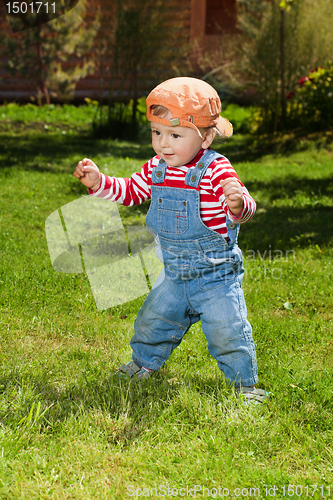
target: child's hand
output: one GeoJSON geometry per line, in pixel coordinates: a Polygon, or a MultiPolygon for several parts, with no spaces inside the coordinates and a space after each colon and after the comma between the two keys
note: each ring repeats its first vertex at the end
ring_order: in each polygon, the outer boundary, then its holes
{"type": "Polygon", "coordinates": [[[230,177],[220,182],[221,186],[222,186],[226,201],[228,206],[231,211],[236,217],[240,215],[243,208],[243,191],[242,187],[235,177],[230,177]]]}
{"type": "Polygon", "coordinates": [[[98,167],[89,159],[85,158],[79,162],[73,174],[77,178],[81,181],[82,184],[91,189],[95,191],[99,188],[101,175],[98,167]]]}

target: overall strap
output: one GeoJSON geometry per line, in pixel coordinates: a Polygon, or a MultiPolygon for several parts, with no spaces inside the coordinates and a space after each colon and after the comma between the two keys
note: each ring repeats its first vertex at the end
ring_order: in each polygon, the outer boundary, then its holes
{"type": "MultiPolygon", "coordinates": [[[[197,164],[193,167],[189,169],[186,175],[185,180],[185,185],[194,188],[198,188],[202,178],[210,164],[214,161],[219,158],[223,158],[223,155],[220,154],[213,150],[207,149],[197,164]]],[[[166,173],[167,163],[162,159],[160,159],[158,165],[154,166],[152,170],[152,184],[160,184],[164,183],[166,173]]]]}
{"type": "Polygon", "coordinates": [[[154,166],[152,170],[152,183],[155,184],[159,184],[164,182],[166,171],[167,166],[166,162],[162,159],[160,159],[158,165],[154,166]]]}
{"type": "Polygon", "coordinates": [[[201,180],[210,164],[214,161],[219,158],[223,158],[222,155],[213,150],[207,149],[199,161],[195,166],[190,168],[187,173],[185,179],[185,185],[194,188],[198,188],[199,184],[200,184],[201,180]]]}

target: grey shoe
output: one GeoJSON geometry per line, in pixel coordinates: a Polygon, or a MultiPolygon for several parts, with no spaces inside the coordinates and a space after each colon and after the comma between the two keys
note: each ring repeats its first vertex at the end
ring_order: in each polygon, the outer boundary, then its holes
{"type": "Polygon", "coordinates": [[[131,361],[126,364],[121,365],[116,374],[123,378],[130,379],[136,379],[139,381],[147,379],[155,372],[149,372],[147,371],[142,367],[138,365],[133,361],[131,361]]]}
{"type": "Polygon", "coordinates": [[[263,401],[268,399],[270,398],[269,393],[269,392],[264,390],[258,389],[254,387],[249,387],[243,386],[234,390],[243,398],[245,402],[263,403],[263,401]]]}

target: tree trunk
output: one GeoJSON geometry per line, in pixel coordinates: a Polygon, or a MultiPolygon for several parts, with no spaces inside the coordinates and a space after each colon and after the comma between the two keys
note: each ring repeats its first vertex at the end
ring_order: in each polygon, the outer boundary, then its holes
{"type": "Polygon", "coordinates": [[[286,109],[285,86],[285,9],[281,8],[280,11],[280,98],[281,116],[280,127],[282,131],[284,129],[286,114],[286,109]]]}
{"type": "Polygon", "coordinates": [[[44,95],[46,104],[50,104],[50,98],[48,89],[46,83],[46,73],[43,62],[43,55],[42,41],[40,40],[37,45],[38,55],[39,59],[40,75],[40,88],[43,95],[44,95]]]}
{"type": "Polygon", "coordinates": [[[132,132],[135,136],[136,135],[137,121],[137,111],[138,103],[137,82],[137,67],[135,67],[133,73],[133,90],[132,97],[133,101],[132,110],[132,120],[131,118],[132,124],[132,132]]]}

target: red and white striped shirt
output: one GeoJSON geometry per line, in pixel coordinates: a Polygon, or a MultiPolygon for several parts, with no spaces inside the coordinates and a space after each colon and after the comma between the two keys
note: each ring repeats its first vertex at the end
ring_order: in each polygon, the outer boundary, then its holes
{"type": "MultiPolygon", "coordinates": [[[[239,224],[247,222],[254,214],[256,207],[255,202],[239,179],[229,160],[224,157],[213,161],[207,169],[199,185],[200,207],[201,219],[207,227],[223,235],[227,235],[226,216],[231,220],[239,224]],[[220,182],[231,177],[235,177],[243,188],[244,207],[238,218],[231,212],[226,202],[220,182]]],[[[103,198],[127,206],[138,205],[151,198],[152,170],[159,162],[160,156],[156,156],[143,165],[141,172],[134,173],[130,178],[124,178],[110,177],[101,173],[101,181],[99,189],[94,192],[89,189],[89,194],[103,198]]],[[[164,182],[159,185],[179,188],[184,188],[185,177],[188,169],[195,166],[202,157],[205,150],[201,150],[195,158],[187,165],[180,167],[167,167],[164,182]]]]}

